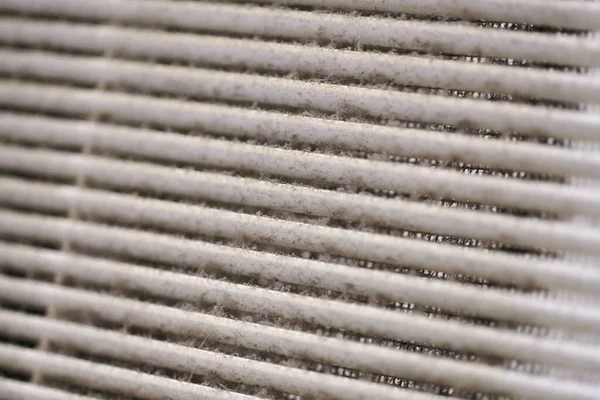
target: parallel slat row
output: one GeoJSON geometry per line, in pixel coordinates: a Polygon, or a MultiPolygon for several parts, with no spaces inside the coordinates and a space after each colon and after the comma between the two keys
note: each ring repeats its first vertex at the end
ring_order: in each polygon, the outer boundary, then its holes
{"type": "MultiPolygon", "coordinates": [[[[79,350],[130,362],[134,362],[203,375],[213,374],[229,381],[255,386],[274,388],[285,392],[298,393],[309,396],[326,396],[330,398],[360,400],[374,396],[379,399],[385,400],[414,398],[420,400],[431,400],[433,396],[404,393],[393,387],[355,380],[346,379],[310,371],[305,371],[264,362],[159,341],[71,324],[59,323],[37,319],[46,329],[38,326],[35,333],[22,324],[32,320],[16,316],[12,319],[5,313],[2,317],[3,331],[10,333],[16,331],[18,336],[36,340],[45,337],[62,345],[70,345],[79,350]],[[18,324],[17,317],[22,322],[18,324]]],[[[580,397],[586,392],[580,389],[580,397]]]]}
{"type": "MultiPolygon", "coordinates": [[[[281,246],[318,252],[327,251],[349,257],[394,264],[401,263],[402,257],[395,251],[404,252],[402,243],[408,242],[415,253],[422,249],[425,253],[434,251],[431,245],[421,246],[413,240],[397,239],[387,236],[326,227],[245,214],[211,208],[188,206],[167,201],[140,199],[132,196],[63,186],[54,186],[9,179],[0,177],[0,201],[6,204],[42,210],[65,212],[70,209],[76,209],[80,215],[117,221],[123,224],[149,226],[158,226],[162,229],[241,239],[256,238],[255,241],[281,246]],[[377,249],[368,249],[367,242],[377,249]],[[386,237],[390,245],[386,246],[386,237]]],[[[519,219],[512,217],[499,218],[493,214],[483,214],[500,224],[496,238],[501,239],[505,232],[519,230],[522,235],[532,237],[528,240],[514,239],[514,243],[558,251],[571,251],[598,256],[600,241],[600,232],[596,229],[566,223],[519,219]]],[[[481,213],[465,213],[471,215],[475,222],[481,213]]],[[[442,249],[445,245],[434,244],[442,249]]],[[[480,223],[486,221],[484,216],[480,223]]]]}
{"type": "Polygon", "coordinates": [[[0,18],[0,42],[9,45],[43,45],[65,50],[104,53],[115,55],[205,64],[227,67],[244,67],[283,72],[299,72],[325,76],[347,77],[357,80],[385,80],[403,85],[503,93],[521,96],[563,101],[599,103],[600,99],[600,79],[580,74],[559,72],[540,69],[515,68],[490,64],[479,64],[422,57],[353,51],[244,39],[136,29],[102,25],[101,26],[7,18],[0,18]]]}
{"type": "MultiPolygon", "coordinates": [[[[470,200],[477,199],[475,190],[489,191],[497,184],[501,190],[514,190],[521,196],[515,200],[497,193],[495,200],[484,198],[485,202],[556,212],[573,213],[582,211],[562,208],[570,203],[582,208],[586,194],[593,203],[594,192],[541,183],[519,183],[497,178],[470,177],[460,174],[416,168],[370,161],[360,161],[337,157],[318,156],[285,150],[267,149],[258,146],[237,144],[198,137],[84,122],[21,115],[0,112],[0,137],[40,145],[65,146],[76,149],[87,146],[128,156],[141,156],[154,160],[244,169],[283,174],[265,162],[284,163],[283,176],[305,179],[319,178],[323,181],[334,184],[361,180],[365,187],[412,193],[434,193],[444,195],[444,181],[464,184],[448,194],[470,200]],[[431,182],[439,182],[433,189],[424,183],[398,179],[404,170],[406,175],[425,176],[431,182]],[[318,166],[322,164],[330,167],[328,171],[307,170],[306,159],[318,166]],[[335,178],[330,177],[336,169],[341,170],[335,178]],[[362,170],[371,172],[368,180],[362,170]],[[539,197],[546,197],[545,202],[540,202],[539,197]],[[381,174],[379,182],[374,179],[381,174]]],[[[228,182],[249,192],[243,199],[233,195],[220,194],[214,183],[206,183],[213,191],[206,189],[199,199],[216,200],[330,217],[362,221],[395,228],[412,229],[556,250],[565,249],[594,252],[593,237],[586,241],[587,228],[578,228],[564,236],[553,239],[545,235],[561,235],[552,223],[483,213],[474,213],[453,209],[446,209],[398,199],[388,200],[285,185],[273,185],[250,179],[232,178],[217,174],[197,173],[197,179],[210,176],[223,180],[219,183],[225,187],[228,182]],[[299,200],[292,204],[284,199],[292,195],[299,200]],[[282,196],[261,196],[276,191],[282,196]],[[568,238],[582,240],[573,242],[568,238]]],[[[75,154],[54,151],[38,152],[15,147],[0,147],[5,155],[0,162],[4,168],[65,178],[75,178],[78,171],[91,169],[83,165],[95,165],[99,162],[109,165],[124,165],[124,172],[110,180],[90,171],[90,176],[108,185],[124,187],[123,179],[135,164],[90,156],[82,157],[75,154]],[[61,162],[66,164],[79,163],[80,167],[73,170],[48,166],[61,162]],[[20,163],[21,159],[32,160],[28,163],[20,163]]],[[[164,188],[155,183],[147,183],[144,188],[182,195],[181,191],[164,188]]],[[[167,168],[149,165],[145,174],[169,174],[167,168]]],[[[133,186],[128,189],[141,189],[141,185],[133,186]]],[[[591,154],[590,161],[596,160],[591,154]]]]}
{"type": "MultiPolygon", "coordinates": [[[[93,115],[107,116],[118,122],[152,124],[187,131],[207,131],[230,137],[245,137],[254,139],[304,143],[366,151],[387,153],[446,160],[456,160],[498,168],[555,174],[561,176],[600,177],[600,162],[594,153],[569,150],[542,145],[484,139],[463,135],[442,133],[321,119],[232,107],[170,99],[150,98],[145,96],[38,85],[7,81],[0,81],[0,104],[10,107],[24,108],[31,111],[59,113],[68,116],[93,115]]],[[[3,123],[25,135],[22,124],[14,124],[14,119],[3,113],[3,123]]],[[[32,126],[39,119],[32,119],[28,124],[32,126]]],[[[48,130],[55,126],[48,122],[48,130]]]]}
{"type": "MultiPolygon", "coordinates": [[[[573,265],[566,268],[564,263],[538,258],[528,258],[499,253],[493,253],[482,250],[474,249],[467,250],[449,245],[416,240],[395,239],[377,236],[361,235],[365,240],[369,240],[376,249],[388,249],[394,256],[385,258],[381,261],[397,265],[407,265],[419,268],[435,268],[450,273],[456,273],[484,277],[502,282],[516,283],[527,287],[536,286],[555,288],[579,291],[595,294],[598,283],[598,278],[596,269],[573,265]]],[[[56,170],[73,168],[75,171],[82,166],[75,163],[67,164],[63,163],[53,166],[47,162],[39,164],[56,170]]],[[[351,246],[340,243],[346,250],[351,252],[372,251],[359,249],[353,250],[351,246]]],[[[100,170],[100,174],[122,174],[118,168],[112,171],[100,170]]],[[[135,231],[132,231],[132,243],[136,243],[135,231]]],[[[188,241],[189,245],[200,245],[200,242],[188,241]]],[[[7,151],[7,154],[22,155],[17,152],[7,151]]],[[[214,261],[218,263],[218,256],[214,255],[214,261]]],[[[232,252],[231,257],[235,258],[235,251],[232,252]]],[[[139,241],[144,236],[140,233],[139,241]]],[[[342,246],[338,251],[344,251],[342,246]]],[[[242,269],[234,271],[240,273],[242,269]]],[[[311,284],[310,281],[302,284],[311,284]]]]}
{"type": "Polygon", "coordinates": [[[228,391],[220,390],[167,378],[133,371],[128,369],[90,362],[75,358],[0,343],[0,367],[12,371],[24,373],[31,373],[38,372],[50,377],[64,380],[77,385],[150,400],[195,400],[199,399],[218,400],[252,400],[258,398],[228,391]]]}
{"type": "MultiPolygon", "coordinates": [[[[223,185],[229,181],[237,187],[247,187],[249,193],[242,199],[208,190],[199,199],[222,201],[344,219],[403,229],[410,229],[469,238],[476,238],[555,251],[568,250],[597,254],[598,231],[582,227],[511,216],[442,208],[399,199],[387,200],[284,185],[266,185],[257,180],[225,177],[219,174],[198,173],[198,177],[211,176],[223,185]],[[262,197],[253,200],[250,193],[268,193],[278,189],[282,196],[296,198],[296,206],[288,205],[284,198],[278,203],[262,197]],[[320,206],[307,203],[318,198],[320,206]]],[[[232,166],[221,153],[229,154],[239,148],[239,156],[228,158],[235,161],[234,167],[239,167],[241,159],[258,147],[226,143],[200,138],[104,125],[19,115],[0,112],[0,137],[41,145],[69,146],[76,149],[91,146],[98,150],[130,156],[142,156],[164,161],[188,162],[194,165],[232,166]]],[[[124,164],[120,161],[54,151],[38,152],[15,147],[0,147],[5,156],[0,163],[5,168],[19,171],[63,178],[76,178],[78,172],[89,168],[72,169],[41,166],[41,162],[70,164],[78,162],[84,165],[92,165],[102,162],[109,165],[124,164]],[[17,163],[18,160],[31,160],[31,163],[17,163]]],[[[544,189],[555,197],[563,189],[559,186],[531,184],[531,191],[539,192],[544,189]]],[[[143,188],[175,194],[182,194],[151,183],[143,188]]],[[[282,154],[287,162],[297,157],[297,153],[286,151],[275,151],[274,154],[282,154]]],[[[300,160],[283,170],[296,170],[291,176],[297,176],[302,169],[300,160]]],[[[385,169],[384,163],[362,162],[370,170],[385,169]]],[[[95,178],[110,186],[123,186],[116,176],[115,180],[95,178]]],[[[245,168],[263,171],[258,161],[244,164],[245,168]]],[[[411,192],[425,190],[400,184],[397,190],[411,192]]],[[[154,167],[145,172],[162,171],[169,173],[164,167],[154,167]]],[[[505,181],[487,178],[478,180],[484,182],[505,181]]],[[[318,159],[307,155],[307,159],[319,165],[318,159]]],[[[474,182],[471,178],[459,180],[454,174],[455,181],[474,182]]],[[[128,189],[142,189],[142,186],[129,185],[128,189]]],[[[392,168],[396,176],[403,170],[392,168]]],[[[358,169],[348,167],[349,175],[358,169]]],[[[575,199],[582,191],[573,191],[575,199]]],[[[388,189],[385,185],[369,187],[388,189]]],[[[123,179],[129,168],[119,175],[123,179]]],[[[528,204],[524,201],[518,206],[522,207],[528,204]]],[[[267,158],[263,151],[262,163],[267,158]]],[[[362,175],[356,173],[356,180],[362,175]]],[[[377,177],[376,171],[371,177],[377,177]]]]}
{"type": "Polygon", "coordinates": [[[448,17],[464,19],[476,19],[534,24],[581,29],[600,30],[600,5],[591,1],[537,0],[479,0],[475,3],[471,0],[405,0],[399,1],[375,0],[256,0],[260,3],[286,5],[309,6],[338,9],[348,11],[362,10],[367,11],[417,14],[448,17]]]}
{"type": "MultiPolygon", "coordinates": [[[[200,374],[214,373],[228,380],[275,387],[281,390],[313,395],[316,389],[334,398],[367,399],[369,394],[363,390],[375,390],[370,394],[382,398],[416,398],[392,388],[309,372],[294,371],[288,368],[150,340],[34,317],[27,317],[3,311],[0,315],[0,331],[13,337],[35,339],[46,337],[52,341],[88,352],[178,369],[200,374]]],[[[590,398],[595,387],[561,382],[560,389],[556,390],[547,378],[536,378],[493,368],[405,353],[390,357],[393,351],[387,350],[387,358],[381,354],[383,349],[374,348],[372,353],[365,352],[365,345],[348,343],[334,339],[312,337],[301,333],[291,333],[288,338],[277,336],[277,330],[246,323],[248,330],[244,331],[244,338],[234,339],[237,335],[231,332],[223,340],[241,345],[250,340],[253,348],[274,350],[286,354],[316,357],[330,361],[343,359],[346,364],[379,371],[393,370],[396,374],[465,387],[494,392],[506,393],[533,398],[590,398]]],[[[2,297],[16,299],[20,302],[41,305],[54,302],[43,297],[57,297],[59,306],[66,309],[85,309],[104,316],[111,314],[109,320],[122,322],[126,316],[131,323],[173,333],[200,334],[204,337],[214,337],[214,323],[206,325],[201,320],[215,318],[182,311],[123,300],[40,284],[1,278],[0,285],[4,286],[2,297]]],[[[236,325],[236,322],[218,318],[222,324],[236,325]]]]}
{"type": "Polygon", "coordinates": [[[0,10],[10,10],[47,15],[58,15],[66,17],[149,25],[156,27],[169,27],[232,34],[254,35],[290,39],[332,41],[340,43],[378,46],[396,49],[407,49],[438,53],[462,54],[511,58],[578,66],[600,66],[600,45],[597,41],[584,37],[561,36],[537,33],[487,29],[456,24],[398,20],[394,19],[304,12],[290,10],[205,2],[144,0],[90,0],[83,4],[78,0],[4,0],[0,5],[0,10]]]}
{"type": "MultiPolygon", "coordinates": [[[[114,220],[126,225],[153,226],[177,232],[194,233],[239,239],[256,237],[258,241],[268,244],[320,251],[327,247],[331,253],[339,252],[346,256],[353,255],[372,260],[392,259],[395,252],[410,251],[410,241],[401,240],[386,240],[385,236],[341,232],[337,230],[222,211],[174,204],[169,202],[138,199],[134,197],[90,190],[29,184],[0,179],[0,204],[45,211],[64,212],[74,209],[80,216],[114,220]],[[336,238],[344,237],[345,245],[336,238]],[[369,252],[368,248],[374,248],[375,252],[369,252]],[[379,256],[378,253],[391,253],[379,256]]],[[[316,282],[316,286],[330,289],[349,288],[351,293],[385,298],[391,301],[409,301],[456,309],[489,317],[529,323],[572,328],[576,326],[595,325],[594,320],[600,318],[600,313],[573,312],[570,306],[562,307],[559,303],[539,301],[518,295],[498,294],[449,283],[425,283],[419,279],[382,272],[369,271],[309,261],[303,261],[304,275],[316,282]]],[[[287,270],[293,270],[294,260],[275,256],[287,270]]],[[[259,275],[272,276],[266,267],[259,275]]],[[[585,274],[588,280],[595,271],[585,274]]],[[[285,280],[282,270],[279,279],[285,280]]],[[[412,246],[416,252],[420,246],[412,246]]],[[[558,263],[555,268],[564,267],[558,263]]],[[[244,252],[248,257],[253,253],[244,252]]]]}
{"type": "Polygon", "coordinates": [[[316,83],[255,75],[183,67],[154,65],[95,57],[77,57],[39,52],[7,50],[0,50],[0,73],[45,79],[58,79],[81,84],[101,84],[146,91],[219,100],[240,101],[332,112],[344,112],[375,117],[448,124],[464,127],[490,129],[506,132],[517,132],[528,135],[547,136],[593,141],[600,141],[600,116],[587,113],[479,100],[462,99],[413,93],[316,83]]]}
{"type": "MultiPolygon", "coordinates": [[[[349,185],[359,188],[387,190],[414,195],[430,195],[480,203],[559,213],[586,213],[592,215],[600,215],[598,191],[591,189],[580,189],[552,183],[521,181],[491,176],[471,175],[460,172],[394,163],[359,159],[323,154],[318,154],[212,139],[204,137],[175,134],[145,129],[135,129],[102,124],[79,123],[66,120],[43,118],[24,118],[14,114],[0,113],[0,133],[3,137],[39,143],[72,146],[92,145],[97,149],[121,154],[147,157],[159,161],[184,163],[190,165],[261,172],[318,183],[334,185],[349,185]]],[[[581,155],[580,163],[595,169],[599,161],[594,153],[571,153],[564,151],[558,153],[566,158],[581,155]]],[[[165,109],[164,125],[179,116],[165,109]]],[[[143,116],[130,107],[124,111],[139,118],[143,116]]],[[[121,104],[112,104],[110,97],[108,106],[117,110],[121,104]]],[[[66,105],[60,102],[51,108],[60,110],[66,105]]],[[[43,110],[44,99],[38,98],[38,103],[43,110]]],[[[185,121],[181,125],[193,126],[193,122],[185,121]]],[[[160,121],[163,116],[159,114],[155,118],[160,121]]],[[[597,178],[599,169],[592,174],[597,178]]]]}
{"type": "MultiPolygon", "coordinates": [[[[413,197],[426,196],[451,199],[528,210],[536,210],[566,215],[583,214],[597,217],[600,213],[600,198],[596,189],[576,188],[552,183],[520,181],[490,176],[476,176],[448,170],[316,154],[245,144],[239,144],[207,138],[196,138],[170,134],[165,134],[148,141],[127,137],[107,145],[113,148],[125,145],[124,141],[137,148],[132,154],[152,154],[155,159],[170,162],[180,162],[202,167],[213,167],[267,173],[280,177],[307,180],[314,184],[324,183],[335,187],[345,185],[359,189],[383,190],[412,195],[413,197]]],[[[39,169],[42,165],[15,163],[21,152],[18,147],[0,145],[5,157],[1,162],[8,168],[39,169]]],[[[55,153],[22,149],[40,162],[52,162],[55,153]]],[[[86,163],[87,156],[73,154],[69,159],[76,163],[86,163]]]]}
{"type": "MultiPolygon", "coordinates": [[[[467,238],[474,238],[555,250],[574,249],[595,253],[595,249],[584,244],[594,242],[596,230],[557,222],[547,222],[542,220],[451,208],[445,208],[397,199],[385,199],[364,195],[359,195],[285,184],[272,183],[253,179],[227,176],[222,174],[178,169],[140,162],[131,162],[95,156],[82,157],[77,154],[55,151],[40,151],[10,146],[0,146],[0,164],[4,169],[46,178],[74,179],[81,173],[86,175],[90,181],[110,188],[166,194],[196,201],[215,201],[360,222],[386,227],[429,232],[467,238]],[[584,240],[580,244],[573,239],[584,240]]],[[[57,143],[50,140],[43,140],[39,144],[57,143]]],[[[48,131],[40,131],[45,133],[45,139],[50,139],[48,131]]]]}
{"type": "MultiPolygon", "coordinates": [[[[204,300],[213,303],[223,302],[227,306],[241,311],[262,314],[273,314],[290,319],[298,319],[313,323],[354,331],[362,334],[408,341],[429,342],[454,349],[543,362],[557,363],[557,354],[565,353],[565,360],[580,353],[574,349],[536,338],[531,338],[490,328],[477,327],[456,322],[432,319],[416,314],[405,314],[373,307],[330,300],[318,299],[247,286],[238,285],[182,275],[173,289],[183,291],[185,286],[181,281],[188,282],[193,300],[204,300]]],[[[247,251],[238,251],[166,236],[150,234],[80,222],[8,212],[0,214],[3,225],[15,227],[12,234],[17,237],[47,241],[71,240],[75,245],[152,261],[198,268],[208,265],[223,269],[226,262],[233,265],[229,268],[243,275],[256,275],[261,267],[273,270],[273,255],[263,254],[263,261],[255,260],[260,255],[247,251]],[[154,238],[153,242],[144,241],[145,237],[154,238]]],[[[150,291],[167,284],[168,274],[150,269],[139,271],[137,284],[141,289],[143,280],[153,279],[147,284],[150,291]]],[[[271,272],[270,277],[288,281],[295,277],[296,282],[310,282],[315,280],[292,269],[281,269],[271,272]]],[[[589,324],[572,325],[572,329],[594,333],[589,324]]],[[[594,315],[594,308],[578,307],[579,312],[594,315]]],[[[115,285],[120,281],[109,280],[115,285]]],[[[126,271],[132,268],[121,268],[126,271]]]]}
{"type": "Polygon", "coordinates": [[[48,400],[99,400],[99,398],[79,395],[64,391],[15,380],[0,377],[0,399],[4,400],[25,399],[48,400]]]}

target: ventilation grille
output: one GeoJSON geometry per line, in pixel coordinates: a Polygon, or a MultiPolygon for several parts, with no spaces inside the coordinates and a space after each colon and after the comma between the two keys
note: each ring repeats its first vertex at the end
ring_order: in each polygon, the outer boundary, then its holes
{"type": "Polygon", "coordinates": [[[0,399],[419,399],[600,399],[600,137],[600,39],[600,3],[592,1],[526,0],[264,0],[255,2],[124,0],[0,0],[0,399]]]}

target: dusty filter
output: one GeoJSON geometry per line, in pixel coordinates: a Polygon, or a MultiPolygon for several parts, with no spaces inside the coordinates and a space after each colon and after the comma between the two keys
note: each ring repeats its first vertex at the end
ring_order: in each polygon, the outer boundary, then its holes
{"type": "Polygon", "coordinates": [[[585,0],[0,0],[0,399],[82,400],[97,399],[279,399],[413,399],[417,400],[600,399],[600,1],[585,0]]]}

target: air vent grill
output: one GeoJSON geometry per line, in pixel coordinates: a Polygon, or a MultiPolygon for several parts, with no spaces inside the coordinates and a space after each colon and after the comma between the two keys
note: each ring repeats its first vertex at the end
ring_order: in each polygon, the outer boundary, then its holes
{"type": "Polygon", "coordinates": [[[0,0],[0,399],[423,399],[600,399],[600,151],[600,2],[580,0],[392,0],[189,1],[179,0],[0,0]]]}

